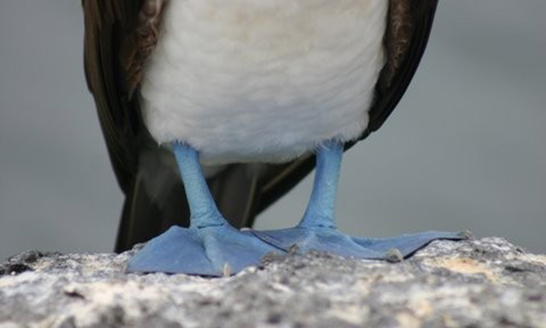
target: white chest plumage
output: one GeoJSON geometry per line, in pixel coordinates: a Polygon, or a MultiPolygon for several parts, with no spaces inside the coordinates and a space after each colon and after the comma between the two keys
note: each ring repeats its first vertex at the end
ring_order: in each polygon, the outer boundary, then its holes
{"type": "Polygon", "coordinates": [[[345,141],[357,138],[368,124],[367,112],[373,98],[374,87],[380,71],[384,64],[383,36],[385,31],[388,0],[173,0],[166,9],[161,36],[154,52],[147,63],[141,90],[143,116],[150,133],[160,143],[183,141],[200,151],[202,161],[207,164],[256,161],[283,162],[304,154],[330,139],[345,141]]]}

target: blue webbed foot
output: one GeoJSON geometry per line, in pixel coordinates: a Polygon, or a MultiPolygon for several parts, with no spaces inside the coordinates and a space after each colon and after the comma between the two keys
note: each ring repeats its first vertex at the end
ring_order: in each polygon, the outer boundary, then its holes
{"type": "Polygon", "coordinates": [[[469,239],[473,236],[469,231],[453,232],[431,231],[426,231],[417,233],[405,234],[396,237],[382,238],[373,238],[351,237],[354,242],[367,249],[383,252],[385,259],[390,259],[392,255],[393,250],[398,251],[402,258],[407,258],[420,249],[424,247],[434,240],[464,240],[469,239]]]}
{"type": "Polygon", "coordinates": [[[183,228],[174,226],[164,233],[148,242],[145,247],[136,254],[128,263],[127,272],[150,272],[181,273],[206,276],[222,276],[234,274],[247,267],[257,265],[265,254],[272,252],[283,252],[273,246],[263,242],[247,231],[239,231],[227,224],[216,226],[211,226],[204,228],[183,228]]]}
{"type": "Polygon", "coordinates": [[[334,216],[335,203],[342,155],[344,144],[337,142],[331,141],[326,143],[317,151],[317,163],[314,184],[309,204],[303,218],[295,228],[272,231],[253,231],[254,235],[270,245],[288,252],[294,249],[301,253],[313,250],[329,252],[343,256],[349,256],[366,259],[385,259],[391,261],[400,260],[410,255],[430,242],[437,239],[449,239],[458,240],[467,238],[464,234],[444,232],[425,232],[384,239],[351,237],[339,231],[336,227],[334,216]]]}
{"type": "Polygon", "coordinates": [[[252,231],[253,234],[265,242],[277,248],[279,248],[287,252],[294,250],[299,253],[307,252],[312,250],[328,252],[343,256],[348,256],[365,259],[377,259],[396,260],[396,257],[406,258],[429,243],[434,240],[441,239],[460,240],[469,238],[463,233],[439,232],[433,231],[410,234],[389,238],[371,238],[351,237],[332,227],[298,227],[288,229],[269,231],[252,231]]]}
{"type": "Polygon", "coordinates": [[[172,227],[161,235],[153,239],[128,262],[127,272],[152,272],[181,273],[208,276],[222,276],[236,273],[249,266],[257,265],[263,255],[276,250],[273,246],[265,243],[248,232],[242,232],[229,225],[217,208],[201,170],[198,152],[193,148],[183,143],[172,143],[173,151],[178,164],[184,185],[190,210],[190,228],[172,227]]]}

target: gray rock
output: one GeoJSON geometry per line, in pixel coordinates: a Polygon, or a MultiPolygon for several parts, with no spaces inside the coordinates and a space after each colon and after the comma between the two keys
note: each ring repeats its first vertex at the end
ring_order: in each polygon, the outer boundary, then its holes
{"type": "Polygon", "coordinates": [[[267,256],[259,268],[250,268],[233,277],[210,279],[195,276],[156,274],[141,275],[124,273],[124,267],[132,252],[120,254],[82,254],[64,255],[52,253],[26,252],[9,259],[0,266],[0,328],[29,327],[290,327],[546,327],[546,256],[528,254],[499,237],[459,242],[437,240],[407,260],[397,263],[348,259],[322,253],[310,253],[305,255],[267,256]]]}

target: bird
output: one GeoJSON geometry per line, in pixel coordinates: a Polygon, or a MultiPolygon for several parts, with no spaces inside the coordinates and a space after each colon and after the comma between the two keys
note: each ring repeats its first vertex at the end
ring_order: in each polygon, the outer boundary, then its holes
{"type": "Polygon", "coordinates": [[[400,101],[415,73],[427,45],[438,2],[431,0],[82,0],[85,27],[84,44],[84,64],[87,83],[95,102],[110,159],[119,184],[126,197],[116,243],[116,252],[124,251],[139,243],[148,242],[129,262],[127,272],[162,272],[217,276],[236,273],[257,263],[267,253],[305,252],[315,250],[368,259],[403,259],[435,239],[464,239],[465,234],[432,231],[379,239],[349,236],[336,228],[335,201],[343,152],[380,128],[400,101]],[[299,224],[292,228],[269,231],[249,230],[257,215],[289,191],[316,167],[315,179],[308,206],[299,224]]]}

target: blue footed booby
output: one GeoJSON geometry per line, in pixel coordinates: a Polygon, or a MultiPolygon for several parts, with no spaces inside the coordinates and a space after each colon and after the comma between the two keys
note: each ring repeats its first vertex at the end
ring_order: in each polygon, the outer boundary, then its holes
{"type": "Polygon", "coordinates": [[[128,272],[164,272],[216,276],[239,272],[247,266],[256,265],[265,254],[316,250],[369,259],[402,259],[435,239],[464,239],[460,233],[426,232],[385,239],[350,237],[337,229],[334,215],[337,186],[343,152],[381,126],[398,103],[414,74],[426,46],[438,0],[83,0],[85,20],[85,66],[88,85],[94,97],[113,168],[126,198],[116,246],[118,252],[144,241],[149,241],[128,263],[128,272]],[[272,231],[259,231],[240,228],[251,226],[255,216],[288,191],[316,166],[315,182],[307,209],[297,227],[272,231]]]}

